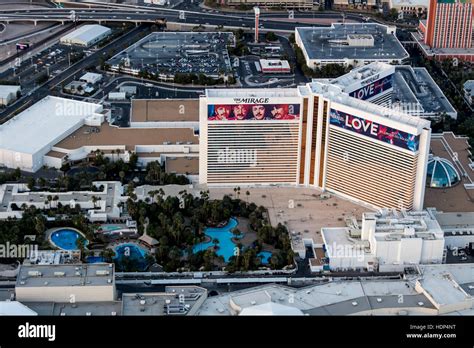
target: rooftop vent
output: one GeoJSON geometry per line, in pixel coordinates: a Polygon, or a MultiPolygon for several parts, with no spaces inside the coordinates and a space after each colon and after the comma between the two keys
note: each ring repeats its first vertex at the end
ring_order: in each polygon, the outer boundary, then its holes
{"type": "Polygon", "coordinates": [[[63,272],[57,271],[59,272],[54,272],[54,276],[58,277],[62,277],[65,276],[65,272],[63,272]]]}
{"type": "Polygon", "coordinates": [[[37,277],[42,276],[42,273],[39,271],[28,271],[28,275],[33,277],[37,277]]]}

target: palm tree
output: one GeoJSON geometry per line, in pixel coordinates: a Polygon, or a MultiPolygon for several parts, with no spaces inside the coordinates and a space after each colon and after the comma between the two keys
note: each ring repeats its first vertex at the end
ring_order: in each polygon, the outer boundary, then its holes
{"type": "Polygon", "coordinates": [[[51,208],[51,206],[52,196],[50,195],[48,195],[47,198],[49,208],[51,208]]]}
{"type": "Polygon", "coordinates": [[[94,208],[96,208],[96,204],[98,200],[98,199],[94,194],[91,198],[92,202],[93,202],[94,208]]]}
{"type": "Polygon", "coordinates": [[[56,194],[53,198],[53,202],[54,201],[56,202],[55,205],[57,209],[57,201],[59,200],[59,196],[57,195],[56,194]]]}
{"type": "Polygon", "coordinates": [[[247,202],[248,204],[249,195],[250,197],[250,193],[247,189],[246,194],[247,202]]]}

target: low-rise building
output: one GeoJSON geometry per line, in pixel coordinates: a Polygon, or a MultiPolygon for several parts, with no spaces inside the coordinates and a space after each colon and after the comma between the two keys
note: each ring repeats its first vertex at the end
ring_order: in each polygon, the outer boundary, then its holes
{"type": "Polygon", "coordinates": [[[114,264],[61,264],[59,265],[22,265],[19,271],[15,287],[16,300],[23,302],[31,302],[35,301],[48,302],[91,302],[114,301],[116,296],[115,289],[114,268],[114,264]]]}
{"type": "Polygon", "coordinates": [[[60,38],[60,43],[67,45],[72,45],[76,46],[89,47],[94,45],[101,41],[110,35],[112,32],[110,28],[101,25],[95,24],[87,24],[89,25],[84,25],[77,29],[67,34],[60,38]]]}
{"type": "Polygon", "coordinates": [[[290,65],[289,65],[288,61],[284,60],[273,59],[269,60],[265,59],[260,59],[259,64],[260,62],[261,69],[263,73],[268,73],[272,74],[279,73],[290,73],[291,71],[290,65]]]}
{"type": "Polygon", "coordinates": [[[358,270],[365,270],[372,271],[376,269],[382,272],[399,271],[421,264],[439,264],[443,262],[445,244],[444,233],[435,217],[431,211],[411,212],[383,209],[377,212],[368,212],[363,214],[361,227],[356,224],[350,227],[342,228],[322,228],[321,232],[324,244],[323,249],[326,255],[329,269],[335,271],[358,270]]]}
{"type": "Polygon", "coordinates": [[[403,64],[409,55],[396,36],[396,27],[384,25],[376,23],[352,23],[348,24],[334,23],[329,27],[299,27],[295,28],[295,42],[302,51],[307,65],[310,69],[315,69],[323,65],[332,64],[340,64],[346,66],[361,66],[373,62],[382,62],[394,64],[403,64]]]}
{"type": "Polygon", "coordinates": [[[420,16],[427,13],[428,9],[429,1],[427,0],[389,0],[388,3],[390,9],[395,9],[398,13],[402,13],[404,14],[420,16]]]}
{"type": "Polygon", "coordinates": [[[467,80],[463,85],[464,96],[469,103],[469,104],[474,105],[474,80],[467,80]]]}
{"type": "Polygon", "coordinates": [[[21,91],[21,86],[11,85],[0,85],[0,106],[6,106],[17,99],[18,95],[21,91]]]}
{"type": "Polygon", "coordinates": [[[95,84],[101,81],[102,81],[102,74],[88,72],[82,76],[79,80],[91,84],[95,84]]]}

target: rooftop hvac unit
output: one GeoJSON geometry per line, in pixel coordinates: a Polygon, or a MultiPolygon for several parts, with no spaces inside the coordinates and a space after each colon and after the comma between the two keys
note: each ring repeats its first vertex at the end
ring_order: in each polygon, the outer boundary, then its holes
{"type": "Polygon", "coordinates": [[[38,277],[42,275],[43,274],[39,271],[28,271],[28,275],[34,277],[38,277]]]}
{"type": "Polygon", "coordinates": [[[111,284],[109,283],[112,283],[112,279],[108,279],[107,282],[107,283],[111,284]]]}
{"type": "Polygon", "coordinates": [[[65,272],[61,272],[57,271],[59,272],[54,272],[54,276],[59,277],[65,276],[65,272]]]}
{"type": "Polygon", "coordinates": [[[78,271],[76,271],[75,274],[75,276],[81,276],[81,273],[78,271]]]}
{"type": "Polygon", "coordinates": [[[20,285],[25,285],[26,284],[25,281],[20,281],[20,285]]]}
{"type": "Polygon", "coordinates": [[[86,316],[90,316],[93,314],[90,312],[86,312],[86,316]]]}
{"type": "Polygon", "coordinates": [[[49,284],[46,280],[44,283],[45,286],[49,284]]]}
{"type": "Polygon", "coordinates": [[[358,305],[357,301],[353,301],[352,304],[353,306],[357,306],[358,305]]]}
{"type": "Polygon", "coordinates": [[[60,316],[61,315],[62,316],[66,316],[66,313],[65,312],[61,312],[60,316]]]}
{"type": "Polygon", "coordinates": [[[140,300],[140,305],[145,305],[146,303],[146,301],[144,300],[140,300]]]}
{"type": "Polygon", "coordinates": [[[377,302],[379,303],[382,302],[382,298],[377,298],[377,302]]]}
{"type": "Polygon", "coordinates": [[[109,275],[109,271],[107,270],[97,270],[96,273],[97,276],[109,275]]]}
{"type": "Polygon", "coordinates": [[[111,314],[112,316],[116,316],[118,314],[115,312],[111,312],[111,314]]]}

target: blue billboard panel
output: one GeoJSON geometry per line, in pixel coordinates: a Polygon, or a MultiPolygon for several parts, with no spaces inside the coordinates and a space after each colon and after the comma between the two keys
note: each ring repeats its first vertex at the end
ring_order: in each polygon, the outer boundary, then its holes
{"type": "Polygon", "coordinates": [[[364,81],[369,84],[352,92],[348,94],[353,97],[358,99],[365,100],[377,95],[383,92],[392,88],[392,84],[393,74],[390,75],[383,78],[370,83],[370,81],[364,81]]]}
{"type": "Polygon", "coordinates": [[[369,120],[345,113],[339,110],[331,109],[330,112],[330,124],[368,137],[374,139],[405,149],[415,152],[419,150],[419,135],[415,135],[389,127],[379,124],[369,120]]]}
{"type": "Polygon", "coordinates": [[[298,120],[300,113],[300,104],[267,104],[263,103],[259,104],[248,104],[240,103],[242,104],[208,105],[208,121],[217,121],[230,120],[234,121],[249,120],[298,120]]]}

